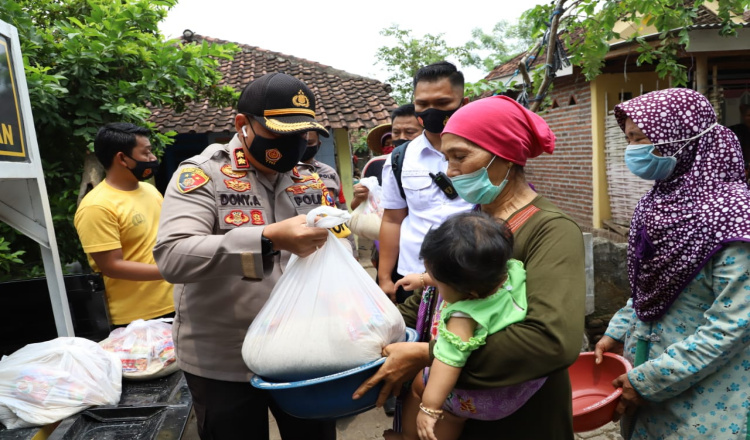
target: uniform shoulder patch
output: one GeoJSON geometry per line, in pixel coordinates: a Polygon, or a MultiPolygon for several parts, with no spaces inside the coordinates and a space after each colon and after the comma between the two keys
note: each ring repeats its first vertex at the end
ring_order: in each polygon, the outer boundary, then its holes
{"type": "Polygon", "coordinates": [[[186,167],[181,170],[177,180],[177,188],[180,193],[188,193],[206,184],[210,179],[206,173],[202,169],[195,167],[186,167]]]}

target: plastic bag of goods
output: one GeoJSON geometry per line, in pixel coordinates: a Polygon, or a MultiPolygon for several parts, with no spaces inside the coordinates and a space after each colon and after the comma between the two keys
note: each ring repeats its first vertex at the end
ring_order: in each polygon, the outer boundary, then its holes
{"type": "Polygon", "coordinates": [[[123,377],[127,379],[140,380],[153,379],[169,375],[179,370],[176,360],[172,335],[172,324],[162,320],[151,320],[145,321],[140,319],[132,322],[126,327],[118,328],[111,332],[108,338],[99,343],[103,349],[114,354],[121,360],[123,377]]]}
{"type": "MultiPolygon", "coordinates": [[[[342,243],[330,232],[326,244],[309,256],[302,258],[293,255],[271,293],[270,297],[249,328],[242,349],[243,358],[250,370],[268,380],[281,381],[294,381],[310,379],[348,370],[380,358],[384,345],[405,340],[405,325],[399,311],[342,243]]],[[[330,228],[348,220],[349,213],[329,207],[321,207],[309,212],[307,219],[308,225],[330,228]],[[316,222],[315,215],[326,215],[316,222]]]]}
{"type": "Polygon", "coordinates": [[[45,342],[30,344],[0,359],[0,421],[6,428],[11,429],[45,425],[59,421],[94,405],[114,405],[119,402],[122,388],[122,380],[120,362],[118,358],[102,349],[97,343],[84,338],[62,337],[45,342]]]}
{"type": "Polygon", "coordinates": [[[378,182],[376,177],[372,176],[361,179],[360,183],[369,189],[367,201],[361,204],[352,212],[351,217],[348,223],[349,227],[353,233],[372,240],[378,240],[383,210],[381,203],[381,196],[382,190],[378,182]]]}

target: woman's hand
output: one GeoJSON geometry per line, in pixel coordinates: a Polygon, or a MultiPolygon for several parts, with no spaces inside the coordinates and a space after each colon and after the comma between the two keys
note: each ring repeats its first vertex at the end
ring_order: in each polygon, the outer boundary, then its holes
{"type": "Polygon", "coordinates": [[[417,416],[417,432],[420,440],[438,440],[434,433],[434,429],[437,419],[429,416],[421,410],[417,416]]]}
{"type": "Polygon", "coordinates": [[[381,289],[389,298],[394,304],[397,302],[396,296],[397,288],[395,284],[389,279],[380,281],[379,286],[381,289]]]}
{"type": "Polygon", "coordinates": [[[612,385],[616,388],[622,388],[622,394],[613,416],[613,421],[616,422],[625,414],[632,415],[638,407],[649,403],[639,395],[632,385],[626,373],[613,380],[612,385]]]}
{"type": "Polygon", "coordinates": [[[388,345],[383,349],[382,354],[387,357],[385,362],[374,375],[362,384],[354,393],[352,398],[356,400],[382,381],[384,383],[375,405],[381,407],[390,396],[399,394],[404,383],[414,378],[419,371],[429,365],[429,343],[401,342],[388,345]]]}
{"type": "Polygon", "coordinates": [[[361,184],[357,184],[353,186],[353,199],[351,204],[351,208],[354,209],[367,199],[369,193],[369,189],[365,186],[361,184]]]}
{"type": "Polygon", "coordinates": [[[395,284],[395,288],[398,289],[399,286],[402,286],[405,291],[413,291],[424,288],[424,274],[418,274],[409,274],[398,280],[395,284]]]}
{"type": "Polygon", "coordinates": [[[602,360],[604,352],[612,352],[619,355],[622,355],[623,349],[623,343],[616,340],[608,336],[604,335],[597,343],[595,347],[595,363],[600,364],[602,360]]]}

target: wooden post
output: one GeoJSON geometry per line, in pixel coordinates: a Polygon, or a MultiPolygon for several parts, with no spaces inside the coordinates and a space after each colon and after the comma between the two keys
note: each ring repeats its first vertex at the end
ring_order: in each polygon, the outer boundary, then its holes
{"type": "Polygon", "coordinates": [[[707,92],[708,88],[708,74],[707,55],[698,55],[696,59],[696,90],[705,96],[707,92]]]}

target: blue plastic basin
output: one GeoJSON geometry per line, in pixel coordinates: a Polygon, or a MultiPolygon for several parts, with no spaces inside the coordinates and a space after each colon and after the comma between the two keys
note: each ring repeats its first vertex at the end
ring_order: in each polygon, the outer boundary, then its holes
{"type": "MultiPolygon", "coordinates": [[[[328,420],[352,416],[374,408],[379,393],[382,387],[382,382],[355,401],[351,397],[355,390],[366,380],[372,376],[385,361],[385,357],[349,370],[323,377],[300,381],[279,383],[269,382],[256,375],[251,380],[251,384],[257,388],[267,390],[280,408],[289,414],[298,418],[328,420]]],[[[417,342],[418,335],[415,330],[406,328],[406,342],[417,342]]]]}

